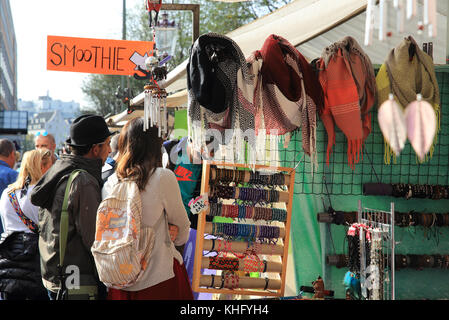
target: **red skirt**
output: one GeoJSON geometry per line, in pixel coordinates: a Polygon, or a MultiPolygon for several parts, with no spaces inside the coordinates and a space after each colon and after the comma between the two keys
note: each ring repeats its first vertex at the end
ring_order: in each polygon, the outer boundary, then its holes
{"type": "Polygon", "coordinates": [[[174,277],[155,285],[139,291],[127,291],[118,289],[108,288],[108,300],[194,300],[193,294],[185,266],[180,264],[175,258],[174,260],[173,267],[174,277]]]}

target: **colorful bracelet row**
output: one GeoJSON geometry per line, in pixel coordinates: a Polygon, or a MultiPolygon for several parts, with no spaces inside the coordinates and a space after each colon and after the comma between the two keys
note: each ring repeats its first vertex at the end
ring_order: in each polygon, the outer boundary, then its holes
{"type": "Polygon", "coordinates": [[[211,284],[207,287],[210,288],[217,288],[217,286],[220,282],[220,287],[219,285],[218,289],[222,289],[225,288],[233,290],[238,288],[239,286],[239,280],[240,280],[239,276],[235,274],[232,272],[228,272],[226,273],[222,273],[221,277],[221,282],[217,281],[217,283],[215,283],[215,276],[213,273],[211,276],[211,284]]]}
{"type": "Polygon", "coordinates": [[[209,257],[209,264],[208,269],[221,270],[237,271],[254,272],[260,272],[264,273],[267,269],[267,260],[262,260],[257,256],[246,256],[243,258],[219,257],[209,257]],[[240,266],[243,266],[243,270],[240,270],[240,266]]]}
{"type": "MultiPolygon", "coordinates": [[[[230,271],[226,272],[222,272],[221,276],[216,276],[213,274],[209,275],[211,280],[210,285],[206,286],[209,288],[216,288],[221,289],[225,288],[233,290],[239,288],[240,281],[240,277],[236,274],[230,271]],[[215,279],[216,277],[222,279],[216,280],[215,279]]],[[[265,277],[265,284],[263,290],[267,290],[269,288],[270,280],[268,277],[265,277]]]]}
{"type": "Polygon", "coordinates": [[[276,226],[255,225],[251,224],[229,223],[216,223],[212,222],[212,227],[211,234],[216,235],[222,236],[237,237],[248,239],[278,239],[280,236],[280,228],[276,226]]]}
{"type": "Polygon", "coordinates": [[[258,207],[253,207],[241,205],[230,205],[218,203],[211,202],[210,207],[209,216],[219,216],[233,218],[238,218],[239,220],[250,219],[256,220],[275,221],[285,222],[287,219],[287,211],[283,209],[274,208],[258,207]]]}
{"type": "Polygon", "coordinates": [[[215,185],[211,185],[211,193],[210,191],[211,198],[236,199],[248,201],[259,202],[263,201],[268,202],[278,202],[280,195],[279,191],[270,189],[247,188],[243,187],[242,188],[238,188],[231,186],[215,185]]]}
{"type": "Polygon", "coordinates": [[[230,182],[242,183],[247,182],[251,184],[276,185],[285,185],[285,175],[282,173],[277,173],[271,174],[257,171],[235,170],[230,169],[214,168],[215,172],[215,176],[211,176],[211,181],[214,182],[220,181],[229,183],[230,182]],[[249,178],[245,180],[245,178],[249,173],[249,178]]]}

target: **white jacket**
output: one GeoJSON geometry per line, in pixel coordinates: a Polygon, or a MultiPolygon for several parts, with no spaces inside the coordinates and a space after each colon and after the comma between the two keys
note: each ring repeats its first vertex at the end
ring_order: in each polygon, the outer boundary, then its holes
{"type": "MultiPolygon", "coordinates": [[[[17,214],[15,210],[10,201],[8,194],[9,188],[6,188],[1,195],[0,202],[0,216],[4,231],[3,238],[10,234],[14,232],[32,232],[22,221],[17,214]]],[[[33,189],[35,185],[29,185],[26,195],[22,197],[20,188],[15,193],[17,198],[21,209],[24,214],[35,223],[38,224],[38,213],[39,207],[33,205],[30,201],[30,194],[33,189]]]]}

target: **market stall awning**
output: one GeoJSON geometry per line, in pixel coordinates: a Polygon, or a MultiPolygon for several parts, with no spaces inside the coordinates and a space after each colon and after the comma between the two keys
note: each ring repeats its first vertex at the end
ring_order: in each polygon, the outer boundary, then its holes
{"type": "MultiPolygon", "coordinates": [[[[299,49],[302,54],[310,60],[319,56],[324,48],[334,42],[348,35],[352,36],[362,45],[364,40],[366,0],[295,0],[272,13],[258,19],[227,34],[232,39],[238,44],[246,57],[262,46],[266,38],[271,34],[276,34],[282,36],[299,49]]],[[[435,64],[445,64],[447,45],[446,40],[448,1],[437,1],[438,16],[437,18],[438,26],[437,38],[422,37],[422,40],[416,36],[416,19],[406,22],[406,29],[409,33],[399,34],[393,31],[393,36],[387,41],[374,41],[373,45],[363,48],[374,64],[382,64],[390,49],[406,36],[410,34],[415,36],[418,42],[427,41],[433,41],[434,55],[435,64]]],[[[165,89],[170,93],[168,107],[181,107],[187,105],[187,86],[186,73],[187,59],[180,64],[168,74],[165,84],[165,89]]],[[[145,94],[141,93],[131,100],[131,105],[142,106],[145,94]]],[[[390,9],[388,21],[393,25],[395,12],[390,9]]],[[[418,4],[420,13],[422,4],[419,0],[418,4]]],[[[138,116],[137,112],[132,116],[138,116]]]]}

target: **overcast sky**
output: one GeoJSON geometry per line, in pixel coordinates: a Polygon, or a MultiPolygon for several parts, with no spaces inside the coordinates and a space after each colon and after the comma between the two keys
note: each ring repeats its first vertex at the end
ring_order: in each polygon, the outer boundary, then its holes
{"type": "MultiPolygon", "coordinates": [[[[108,39],[122,39],[122,0],[32,0],[10,0],[17,43],[18,64],[17,69],[18,98],[25,100],[36,100],[39,96],[48,94],[54,99],[79,102],[82,107],[87,104],[80,87],[87,74],[83,73],[52,71],[46,71],[47,35],[66,36],[74,37],[108,39]]],[[[127,0],[127,12],[144,2],[144,0],[127,0]]]]}

